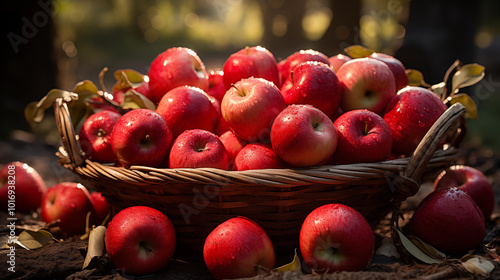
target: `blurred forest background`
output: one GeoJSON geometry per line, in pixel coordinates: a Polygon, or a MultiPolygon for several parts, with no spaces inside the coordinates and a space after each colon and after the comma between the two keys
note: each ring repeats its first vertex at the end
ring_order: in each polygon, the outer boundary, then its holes
{"type": "Polygon", "coordinates": [[[30,128],[24,119],[23,109],[30,101],[37,101],[53,88],[71,90],[76,82],[87,79],[98,83],[98,74],[104,66],[110,69],[104,82],[109,89],[115,81],[111,73],[118,69],[131,68],[146,74],[150,63],[158,54],[171,47],[183,45],[196,51],[208,69],[222,68],[225,59],[231,54],[246,46],[261,45],[270,50],[277,59],[284,58],[298,50],[312,48],[331,56],[341,53],[345,47],[354,44],[361,44],[378,52],[383,52],[396,56],[409,68],[417,69],[424,73],[425,80],[432,84],[441,82],[446,70],[457,58],[466,63],[478,62],[486,67],[486,75],[482,82],[467,90],[479,106],[479,120],[469,120],[468,142],[500,151],[499,121],[500,116],[500,59],[500,0],[461,1],[357,0],[351,1],[319,0],[268,0],[187,0],[183,1],[165,0],[91,0],[87,1],[67,0],[24,0],[20,1],[2,1],[3,21],[1,64],[2,89],[0,107],[1,120],[0,139],[32,137],[49,144],[58,145],[60,139],[52,118],[48,116],[38,128],[30,128]]]}

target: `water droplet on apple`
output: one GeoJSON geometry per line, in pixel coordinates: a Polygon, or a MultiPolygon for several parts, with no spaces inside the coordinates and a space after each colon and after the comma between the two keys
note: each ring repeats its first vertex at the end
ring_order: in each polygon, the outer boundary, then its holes
{"type": "Polygon", "coordinates": [[[399,125],[395,128],[399,131],[400,131],[404,128],[400,125],[399,125]]]}
{"type": "Polygon", "coordinates": [[[323,68],[322,71],[326,74],[329,72],[328,69],[323,68]]]}
{"type": "Polygon", "coordinates": [[[421,127],[425,127],[425,123],[424,123],[420,121],[419,120],[418,125],[421,127]]]}
{"type": "Polygon", "coordinates": [[[319,83],[323,83],[323,80],[321,79],[317,79],[318,84],[319,83]]]}
{"type": "Polygon", "coordinates": [[[172,79],[173,77],[173,76],[169,71],[167,74],[167,79],[172,79]]]}
{"type": "Polygon", "coordinates": [[[234,260],[235,258],[235,257],[231,252],[231,259],[234,260]]]}

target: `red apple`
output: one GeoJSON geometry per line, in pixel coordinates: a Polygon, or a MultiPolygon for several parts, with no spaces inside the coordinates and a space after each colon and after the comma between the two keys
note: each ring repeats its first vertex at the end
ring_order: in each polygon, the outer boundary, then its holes
{"type": "Polygon", "coordinates": [[[461,165],[456,165],[448,168],[440,173],[440,174],[436,179],[434,183],[434,190],[446,188],[455,187],[469,194],[474,201],[481,210],[486,220],[490,218],[495,206],[495,195],[493,189],[486,176],[480,171],[472,167],[461,165]]]}
{"type": "Polygon", "coordinates": [[[242,148],[240,152],[236,155],[235,162],[235,166],[237,171],[260,169],[280,169],[286,167],[286,163],[276,155],[274,151],[269,143],[264,143],[254,142],[256,143],[251,143],[242,148]]]}
{"type": "Polygon", "coordinates": [[[228,220],[216,227],[207,237],[204,244],[203,253],[206,266],[214,278],[219,279],[229,279],[242,278],[256,276],[259,270],[258,266],[271,270],[275,263],[275,255],[273,246],[267,234],[258,224],[247,218],[243,217],[237,217],[228,220]]]}
{"type": "Polygon", "coordinates": [[[287,105],[296,104],[309,104],[319,109],[329,117],[333,118],[338,110],[342,96],[342,86],[334,73],[326,64],[315,61],[307,61],[296,66],[290,76],[286,79],[281,88],[281,92],[287,105]]]}
{"type": "Polygon", "coordinates": [[[384,117],[384,119],[390,128],[393,139],[393,149],[396,153],[403,154],[407,156],[411,155],[429,129],[447,108],[437,95],[427,89],[419,87],[409,87],[402,88],[392,99],[388,105],[384,117]]]}
{"type": "Polygon", "coordinates": [[[338,70],[343,64],[351,59],[350,57],[342,54],[338,54],[338,55],[330,57],[329,57],[328,61],[329,60],[331,67],[334,72],[337,72],[338,70]]]}
{"type": "Polygon", "coordinates": [[[81,184],[73,182],[63,182],[49,188],[42,198],[41,203],[41,220],[48,223],[60,220],[59,226],[61,231],[69,235],[84,234],[86,229],[86,222],[87,214],[94,211],[90,198],[90,195],[86,187],[81,184]]]}
{"type": "Polygon", "coordinates": [[[229,57],[225,62],[223,68],[224,73],[223,78],[226,90],[230,88],[232,84],[236,83],[242,79],[251,77],[262,78],[271,82],[278,86],[280,83],[278,70],[276,61],[272,53],[263,47],[257,46],[253,47],[247,47],[229,56],[229,57]]]}
{"type": "Polygon", "coordinates": [[[364,162],[374,162],[386,160],[390,154],[392,149],[392,136],[389,128],[382,117],[375,113],[365,109],[360,109],[347,112],[341,115],[334,123],[338,133],[338,143],[336,151],[333,157],[333,163],[346,164],[364,162]]]}
{"type": "Polygon", "coordinates": [[[150,207],[142,206],[134,206],[124,209],[114,216],[107,228],[105,239],[105,246],[109,257],[116,267],[124,273],[138,276],[147,275],[157,272],[163,268],[170,260],[174,252],[176,243],[175,230],[173,225],[169,219],[161,212],[150,207]]]}
{"type": "Polygon", "coordinates": [[[396,91],[398,91],[403,88],[407,86],[408,86],[408,78],[406,74],[406,69],[402,62],[392,56],[382,53],[374,53],[369,56],[369,58],[373,58],[381,61],[385,63],[391,70],[395,78],[396,86],[396,91]]]}
{"type": "Polygon", "coordinates": [[[276,154],[288,164],[299,167],[304,167],[324,164],[333,154],[337,146],[337,132],[331,120],[320,110],[309,105],[290,105],[278,115],[271,129],[271,144],[276,154]]]}
{"type": "Polygon", "coordinates": [[[195,129],[191,130],[187,130],[177,137],[172,147],[169,158],[169,168],[197,168],[208,167],[228,170],[228,157],[224,145],[216,135],[206,130],[195,129]]]}
{"type": "Polygon", "coordinates": [[[396,82],[391,70],[386,64],[378,60],[369,58],[357,58],[344,63],[337,71],[336,75],[343,85],[344,89],[341,106],[345,112],[356,109],[367,109],[381,115],[389,102],[396,93],[396,82]]]}
{"type": "Polygon", "coordinates": [[[223,99],[221,106],[222,115],[227,124],[236,135],[245,141],[250,143],[258,140],[265,141],[269,138],[269,134],[272,123],[276,117],[286,106],[285,102],[278,88],[272,83],[264,79],[258,78],[243,79],[238,82],[227,91],[223,99]]]}
{"type": "Polygon", "coordinates": [[[216,123],[214,130],[215,134],[219,136],[220,136],[231,129],[229,127],[227,124],[222,116],[221,116],[216,123]]]}
{"type": "Polygon", "coordinates": [[[116,158],[111,147],[111,134],[115,125],[121,117],[120,113],[105,110],[91,115],[84,122],[79,132],[79,139],[81,147],[88,157],[90,159],[99,162],[114,162],[116,158]]]}
{"type": "Polygon", "coordinates": [[[159,166],[165,159],[168,155],[173,140],[171,130],[164,118],[160,114],[148,109],[135,109],[128,112],[121,117],[116,124],[112,132],[111,139],[111,146],[114,153],[120,164],[126,167],[133,165],[159,166]]]}
{"type": "Polygon", "coordinates": [[[104,196],[99,192],[93,192],[90,194],[90,198],[94,211],[92,214],[92,224],[95,225],[100,225],[104,220],[109,213],[110,212],[110,208],[109,204],[104,196]]]}
{"type": "Polygon", "coordinates": [[[227,131],[220,136],[219,137],[220,141],[222,142],[226,150],[227,156],[228,156],[228,160],[229,170],[236,170],[235,163],[235,159],[237,155],[243,148],[243,147],[248,144],[243,140],[234,134],[235,133],[231,131],[227,131]]]}
{"type": "Polygon", "coordinates": [[[303,223],[300,231],[299,244],[301,253],[307,265],[316,272],[355,271],[364,269],[367,266],[373,255],[375,238],[370,226],[364,217],[356,210],[348,206],[341,204],[328,204],[319,207],[312,211],[306,218],[303,223]]]}
{"type": "Polygon", "coordinates": [[[205,92],[199,88],[186,86],[180,86],[169,91],[162,99],[158,105],[156,112],[165,118],[165,119],[172,131],[174,139],[184,131],[192,129],[201,129],[213,132],[215,124],[217,120],[217,113],[215,107],[210,100],[205,92]]]}
{"type": "Polygon", "coordinates": [[[309,49],[307,50],[301,50],[294,53],[289,56],[284,60],[281,61],[278,65],[278,67],[280,74],[281,83],[284,83],[288,78],[291,72],[294,71],[295,67],[304,62],[310,61],[314,61],[321,62],[329,66],[330,64],[327,56],[319,51],[309,49]]]}
{"type": "Polygon", "coordinates": [[[42,197],[46,191],[46,187],[45,183],[39,174],[34,168],[23,162],[15,161],[17,162],[11,162],[3,166],[3,167],[0,171],[0,209],[16,212],[25,213],[29,213],[36,210],[41,204],[42,197]]]}
{"type": "Polygon", "coordinates": [[[222,100],[226,92],[226,88],[224,82],[224,72],[221,70],[217,71],[213,70],[209,72],[209,87],[207,91],[205,92],[209,95],[212,96],[217,99],[220,103],[222,100]]]}
{"type": "Polygon", "coordinates": [[[168,49],[156,57],[151,64],[148,74],[149,80],[149,86],[151,93],[153,102],[158,103],[167,92],[179,86],[187,85],[197,87],[207,91],[209,85],[208,76],[203,63],[196,53],[192,49],[181,47],[176,47],[168,49]]]}
{"type": "Polygon", "coordinates": [[[480,245],[485,237],[485,222],[483,214],[472,198],[465,192],[456,188],[438,189],[429,194],[420,204],[415,211],[410,222],[411,232],[425,242],[446,253],[464,253],[480,245]]]}

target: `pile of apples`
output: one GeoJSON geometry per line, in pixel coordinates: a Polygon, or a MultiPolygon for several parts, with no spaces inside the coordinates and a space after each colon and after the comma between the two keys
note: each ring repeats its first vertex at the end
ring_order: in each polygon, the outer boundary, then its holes
{"type": "MultiPolygon", "coordinates": [[[[422,87],[409,86],[404,65],[394,57],[380,53],[371,53],[365,57],[352,59],[344,55],[329,57],[315,50],[301,50],[278,62],[270,51],[260,46],[243,48],[228,57],[221,70],[207,71],[199,56],[192,49],[177,47],[168,49],[153,60],[147,75],[133,74],[138,83],[119,78],[113,89],[113,95],[104,95],[100,100],[117,105],[123,104],[131,95],[138,96],[148,105],[125,111],[119,106],[101,106],[99,111],[87,118],[79,132],[80,143],[88,158],[100,162],[117,164],[126,168],[132,165],[141,165],[166,168],[198,168],[207,167],[239,171],[251,169],[309,167],[327,164],[345,164],[382,161],[395,157],[411,155],[423,136],[447,107],[436,94],[422,87]]],[[[130,75],[131,71],[125,71],[120,77],[130,75]]]]}

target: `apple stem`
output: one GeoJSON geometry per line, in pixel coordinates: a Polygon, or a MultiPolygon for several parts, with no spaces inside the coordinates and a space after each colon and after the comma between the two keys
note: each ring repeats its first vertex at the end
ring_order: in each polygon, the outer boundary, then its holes
{"type": "Polygon", "coordinates": [[[248,46],[245,47],[246,53],[246,55],[249,55],[250,53],[250,47],[248,46]]]}
{"type": "Polygon", "coordinates": [[[293,72],[295,71],[291,71],[290,74],[290,76],[292,84],[294,84],[294,77],[293,72]]]}
{"type": "MultiPolygon", "coordinates": [[[[451,74],[459,70],[462,63],[457,59],[448,69],[445,74],[443,81],[444,82],[443,91],[441,96],[441,100],[444,101],[446,100],[447,96],[447,89],[448,81],[450,78],[451,74]]],[[[453,91],[449,96],[451,96],[450,97],[454,95],[453,91]]]]}
{"type": "Polygon", "coordinates": [[[368,127],[368,123],[365,122],[364,133],[365,136],[369,134],[368,127]]]}
{"type": "Polygon", "coordinates": [[[246,96],[245,93],[236,87],[235,84],[231,84],[231,87],[235,88],[239,94],[239,96],[243,97],[246,96]]]}

